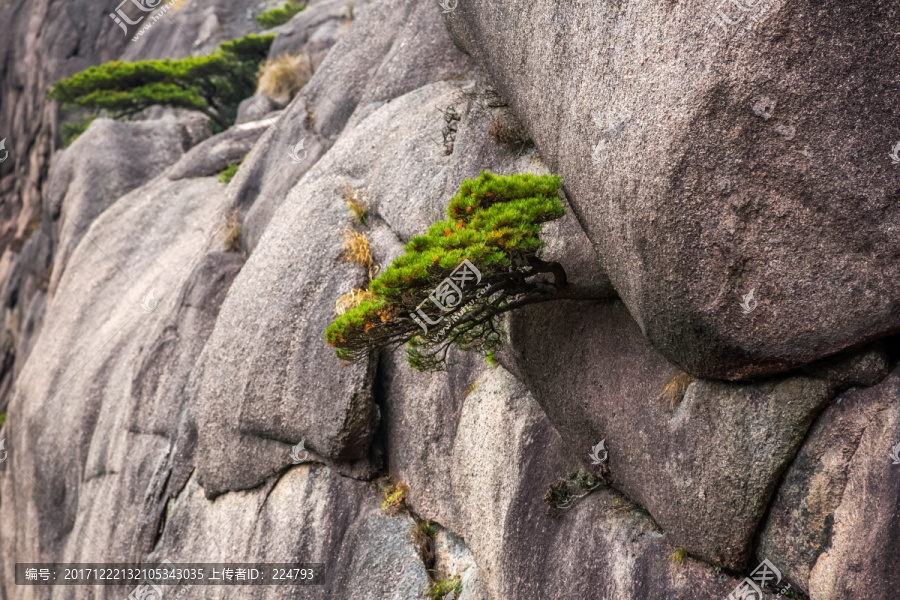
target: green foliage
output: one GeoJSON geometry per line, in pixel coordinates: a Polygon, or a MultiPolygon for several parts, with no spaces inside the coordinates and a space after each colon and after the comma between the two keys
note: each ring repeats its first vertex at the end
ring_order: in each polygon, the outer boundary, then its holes
{"type": "Polygon", "coordinates": [[[233,163],[228,165],[224,170],[220,172],[218,179],[219,182],[224,183],[230,183],[237,171],[240,163],[233,163]]]}
{"type": "Polygon", "coordinates": [[[88,114],[75,121],[62,123],[61,127],[63,142],[63,146],[67,148],[82,134],[98,116],[93,114],[88,114]]]}
{"type": "Polygon", "coordinates": [[[383,490],[384,500],[382,506],[382,510],[392,514],[396,512],[405,506],[405,500],[409,487],[404,483],[400,482],[395,485],[389,485],[383,490]]]}
{"type": "Polygon", "coordinates": [[[370,296],[335,319],[325,332],[326,342],[334,347],[339,358],[352,361],[368,356],[370,350],[408,342],[407,357],[413,367],[422,370],[441,370],[450,344],[464,350],[488,352],[499,346],[500,333],[495,317],[502,313],[530,303],[553,299],[565,284],[564,273],[559,265],[545,263],[536,257],[543,245],[539,236],[543,223],[560,218],[565,211],[558,197],[560,177],[523,174],[500,176],[485,171],[477,178],[465,180],[449,203],[446,220],[433,224],[424,235],[414,236],[404,248],[404,253],[368,285],[370,296]],[[437,307],[427,300],[431,292],[467,259],[482,275],[478,286],[470,285],[450,312],[438,312],[437,307]],[[555,286],[531,279],[535,274],[554,273],[555,286]],[[420,315],[427,310],[429,320],[443,319],[421,335],[424,329],[420,315]]]}
{"type": "Polygon", "coordinates": [[[486,363],[493,368],[499,366],[499,362],[494,355],[493,351],[487,351],[485,354],[486,363]]]}
{"type": "Polygon", "coordinates": [[[434,524],[427,520],[423,520],[418,525],[421,531],[426,537],[432,538],[436,535],[437,529],[434,524]]]}
{"type": "Polygon", "coordinates": [[[444,598],[452,592],[455,592],[454,597],[458,598],[462,591],[462,587],[461,578],[457,576],[437,581],[432,581],[425,593],[428,598],[436,600],[440,600],[444,598]]]}
{"type": "Polygon", "coordinates": [[[306,8],[306,5],[291,0],[287,0],[282,8],[276,8],[268,10],[255,17],[256,21],[265,29],[269,29],[286,23],[290,20],[297,14],[306,8]]]}
{"type": "Polygon", "coordinates": [[[687,552],[684,548],[678,547],[666,560],[679,566],[684,561],[687,556],[687,552]]]}
{"type": "Polygon", "coordinates": [[[256,73],[260,62],[265,59],[274,35],[249,35],[242,38],[222,43],[217,51],[207,56],[130,62],[114,61],[91,67],[56,83],[48,93],[48,98],[96,110],[105,109],[115,118],[127,117],[154,105],[197,110],[206,113],[220,129],[224,129],[234,122],[239,102],[252,95],[256,87],[256,73]]]}
{"type": "Polygon", "coordinates": [[[2,427],[5,422],[6,418],[6,413],[0,413],[0,427],[2,427]]]}

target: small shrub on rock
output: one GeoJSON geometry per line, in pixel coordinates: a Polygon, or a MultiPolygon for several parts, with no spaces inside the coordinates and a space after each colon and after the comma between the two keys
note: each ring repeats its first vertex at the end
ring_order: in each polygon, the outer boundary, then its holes
{"type": "Polygon", "coordinates": [[[425,593],[427,598],[435,600],[442,600],[452,593],[454,594],[453,598],[458,598],[462,591],[462,582],[459,576],[449,578],[436,581],[432,581],[425,593]]]}
{"type": "Polygon", "coordinates": [[[401,482],[394,485],[389,485],[383,490],[384,499],[381,509],[389,514],[395,514],[405,507],[405,501],[408,488],[407,484],[401,482]]]}
{"type": "Polygon", "coordinates": [[[218,182],[227,184],[232,180],[236,173],[238,169],[239,165],[238,163],[233,163],[228,165],[224,170],[219,173],[218,182]]]}

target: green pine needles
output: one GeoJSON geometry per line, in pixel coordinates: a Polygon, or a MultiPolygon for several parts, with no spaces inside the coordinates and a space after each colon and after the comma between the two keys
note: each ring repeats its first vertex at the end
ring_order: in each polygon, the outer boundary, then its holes
{"type": "Polygon", "coordinates": [[[570,297],[565,273],[560,264],[544,262],[537,256],[543,245],[539,237],[543,223],[563,217],[565,211],[558,197],[560,177],[523,174],[500,176],[484,171],[479,177],[463,181],[457,195],[452,198],[447,209],[448,218],[431,226],[426,234],[413,237],[398,258],[373,281],[358,304],[337,317],[326,330],[325,339],[339,358],[352,362],[368,356],[372,350],[407,343],[407,358],[414,368],[427,371],[442,370],[450,347],[487,354],[499,346],[501,335],[498,318],[501,314],[529,304],[570,297]]]}
{"type": "Polygon", "coordinates": [[[280,8],[275,8],[265,11],[254,18],[264,29],[269,29],[283,24],[288,22],[297,14],[305,9],[306,4],[289,0],[280,8]]]}
{"type": "Polygon", "coordinates": [[[219,130],[224,130],[234,122],[240,102],[255,93],[259,63],[266,58],[275,35],[250,35],[221,44],[217,51],[207,56],[130,62],[114,61],[91,67],[56,83],[48,94],[48,98],[94,110],[105,109],[115,118],[127,117],[155,105],[198,110],[208,115],[219,130]]]}

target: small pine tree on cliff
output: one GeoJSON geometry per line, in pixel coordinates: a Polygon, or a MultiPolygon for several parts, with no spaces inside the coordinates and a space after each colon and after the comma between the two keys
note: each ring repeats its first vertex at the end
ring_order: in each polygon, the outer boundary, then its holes
{"type": "Polygon", "coordinates": [[[404,248],[405,252],[371,282],[361,302],[336,318],[326,331],[325,338],[342,360],[355,361],[380,348],[408,342],[407,357],[411,365],[420,370],[442,370],[450,346],[487,353],[498,346],[501,338],[498,317],[504,313],[529,304],[570,297],[565,273],[560,264],[545,262],[536,256],[543,245],[539,238],[543,223],[563,217],[565,211],[558,197],[560,177],[525,174],[498,176],[485,171],[478,178],[465,180],[448,206],[447,219],[431,226],[425,235],[414,236],[404,248]]]}
{"type": "Polygon", "coordinates": [[[217,51],[206,56],[131,62],[114,61],[89,68],[57,82],[48,93],[48,98],[95,110],[106,109],[115,118],[127,117],[154,105],[197,110],[207,114],[220,131],[229,127],[235,120],[239,103],[255,93],[257,69],[266,57],[275,35],[250,35],[221,44],[217,51]]]}

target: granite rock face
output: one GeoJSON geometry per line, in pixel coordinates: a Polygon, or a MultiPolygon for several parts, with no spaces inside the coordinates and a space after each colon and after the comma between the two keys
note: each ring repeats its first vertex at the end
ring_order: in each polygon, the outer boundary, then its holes
{"type": "Polygon", "coordinates": [[[890,455],[900,456],[900,450],[893,449],[900,441],[900,380],[896,371],[878,385],[867,389],[851,389],[833,401],[816,424],[774,498],[761,536],[757,554],[784,566],[785,573],[796,586],[815,598],[889,598],[900,584],[894,562],[898,552],[898,474],[900,461],[890,455]]]}
{"type": "Polygon", "coordinates": [[[747,566],[753,539],[779,478],[800,447],[811,423],[837,391],[865,381],[871,384],[886,376],[888,361],[883,351],[860,352],[810,370],[817,374],[775,378],[752,383],[691,380],[651,348],[620,300],[591,303],[562,303],[527,308],[509,317],[510,342],[502,360],[527,383],[573,453],[587,461],[592,447],[603,439],[609,452],[608,467],[613,485],[647,509],[673,544],[707,561],[737,570],[747,566]]]}
{"type": "MultiPolygon", "coordinates": [[[[316,67],[311,81],[283,108],[258,95],[244,101],[241,123],[211,138],[205,118],[157,107],[131,122],[96,121],[72,146],[53,155],[56,117],[30,124],[32,150],[31,189],[0,215],[3,318],[0,410],[7,412],[0,467],[0,598],[125,598],[134,588],[14,586],[15,562],[324,562],[322,587],[169,587],[165,597],[413,600],[459,580],[458,600],[522,598],[725,599],[763,559],[780,569],[783,585],[814,600],[892,600],[897,589],[898,509],[900,414],[897,341],[879,303],[891,302],[892,212],[883,202],[890,174],[853,171],[845,155],[895,109],[871,110],[848,132],[847,103],[884,82],[887,51],[876,43],[892,8],[856,7],[867,24],[841,7],[768,7],[759,29],[701,43],[691,28],[710,15],[700,7],[625,4],[461,3],[444,14],[436,2],[321,0],[278,28],[270,56],[306,51],[316,67]],[[499,367],[474,354],[452,351],[445,373],[414,372],[401,349],[386,349],[355,365],[343,365],[321,339],[342,294],[365,285],[413,237],[441,217],[461,182],[485,169],[498,173],[562,173],[567,214],[544,228],[544,259],[560,262],[584,300],[539,304],[506,315],[499,367]],[[815,42],[806,28],[829,17],[843,28],[818,36],[820,55],[842,48],[829,66],[817,55],[802,82],[795,78],[815,42]],[[348,229],[368,239],[372,268],[347,261],[343,235],[348,229]],[[409,486],[396,511],[382,506],[388,484],[409,486]],[[350,192],[367,204],[366,222],[355,221],[344,200],[350,192]],[[500,143],[497,123],[522,128],[519,143],[500,143]],[[817,273],[807,275],[814,236],[820,234],[817,273]],[[217,182],[218,172],[241,161],[231,184],[217,182]],[[773,262],[746,260],[764,242],[773,262]],[[824,234],[846,216],[844,241],[824,234]],[[799,142],[811,147],[803,160],[788,151],[799,142]],[[856,46],[840,45],[856,32],[869,33],[856,46]],[[841,308],[810,321],[815,306],[841,308]],[[703,187],[724,177],[729,185],[714,193],[703,187]],[[833,297],[823,300],[820,287],[833,282],[833,297]]],[[[278,3],[178,2],[137,39],[105,58],[137,59],[209,51],[221,41],[259,29],[252,16],[278,3]]],[[[88,45],[121,33],[104,12],[103,33],[73,32],[52,16],[42,28],[88,45]]],[[[0,111],[33,115],[38,75],[31,76],[0,111]]],[[[53,6],[15,1],[2,18],[14,28],[53,6]]],[[[69,74],[44,48],[34,73],[69,74]]],[[[0,176],[0,191],[22,183],[0,176]]],[[[18,49],[0,48],[6,64],[18,49]]]]}

